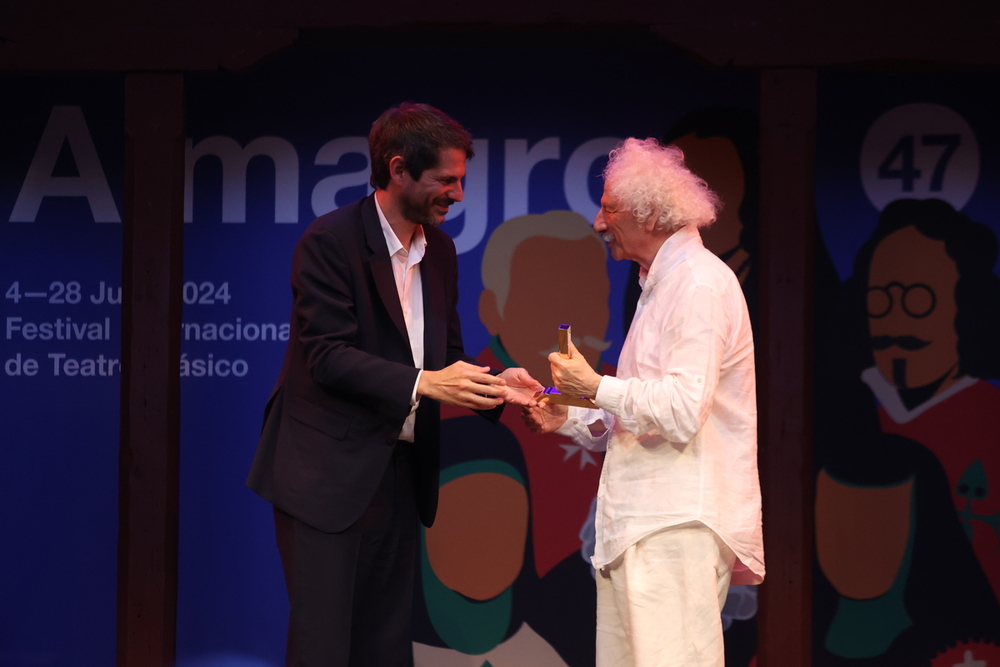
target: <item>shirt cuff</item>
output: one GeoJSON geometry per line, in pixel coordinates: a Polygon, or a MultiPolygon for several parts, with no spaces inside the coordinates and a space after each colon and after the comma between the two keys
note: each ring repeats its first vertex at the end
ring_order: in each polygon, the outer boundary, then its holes
{"type": "Polygon", "coordinates": [[[605,419],[609,415],[601,410],[570,406],[568,411],[567,420],[554,432],[570,438],[587,449],[593,451],[604,451],[607,446],[607,438],[610,432],[607,428],[599,436],[591,431],[591,426],[595,423],[602,420],[607,424],[610,419],[605,419]]]}
{"type": "Polygon", "coordinates": [[[581,419],[583,411],[590,411],[584,408],[577,408],[572,406],[568,408],[567,420],[555,431],[555,433],[575,439],[589,432],[586,421],[581,419]]]}
{"type": "Polygon", "coordinates": [[[411,394],[410,403],[411,406],[415,406],[418,405],[419,401],[417,394],[417,391],[419,384],[423,371],[423,369],[418,369],[418,374],[416,377],[411,394]]]}
{"type": "Polygon", "coordinates": [[[599,407],[613,414],[617,415],[621,415],[621,407],[626,391],[626,380],[608,375],[604,375],[599,384],[594,400],[595,404],[599,407]]]}

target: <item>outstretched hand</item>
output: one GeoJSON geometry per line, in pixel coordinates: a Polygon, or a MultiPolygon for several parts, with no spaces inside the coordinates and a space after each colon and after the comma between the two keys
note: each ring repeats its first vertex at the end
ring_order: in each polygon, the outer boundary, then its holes
{"type": "Polygon", "coordinates": [[[507,381],[502,377],[489,374],[490,366],[475,366],[464,361],[458,361],[439,371],[423,370],[416,390],[419,395],[428,397],[443,403],[481,410],[489,410],[503,403],[508,391],[505,387],[507,381]]]}
{"type": "Polygon", "coordinates": [[[566,421],[568,414],[568,407],[564,405],[556,405],[544,399],[533,406],[526,406],[522,408],[521,417],[528,429],[535,433],[549,433],[555,431],[566,421]]]}
{"type": "Polygon", "coordinates": [[[523,406],[535,406],[538,402],[533,398],[537,392],[544,390],[543,385],[536,380],[523,368],[513,367],[505,370],[498,376],[506,381],[505,399],[508,403],[523,406]]]}

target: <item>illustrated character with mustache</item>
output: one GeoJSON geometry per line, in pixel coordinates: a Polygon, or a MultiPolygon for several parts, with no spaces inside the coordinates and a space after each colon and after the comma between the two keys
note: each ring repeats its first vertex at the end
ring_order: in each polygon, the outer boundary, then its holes
{"type": "MultiPolygon", "coordinates": [[[[609,318],[609,280],[606,269],[607,249],[584,217],[572,211],[558,210],[520,216],[505,221],[492,232],[484,251],[481,272],[484,287],[479,304],[480,319],[491,335],[490,345],[477,356],[478,363],[494,368],[522,367],[533,377],[551,380],[547,355],[556,348],[558,325],[571,322],[574,341],[589,365],[606,373],[615,371],[601,361],[601,353],[611,345],[605,341],[609,318]]],[[[581,544],[579,532],[597,489],[601,458],[564,437],[532,433],[514,411],[505,411],[500,420],[521,450],[529,494],[531,539],[518,569],[523,568],[521,589],[514,599],[516,607],[544,605],[562,618],[572,618],[582,609],[593,609],[594,595],[589,565],[578,556],[581,544]],[[527,580],[542,581],[542,587],[522,585],[527,580]]],[[[546,641],[556,646],[568,665],[594,664],[593,624],[552,623],[549,630],[533,625],[546,641]]],[[[451,437],[462,438],[461,433],[477,427],[458,410],[445,406],[441,413],[451,437]]],[[[450,543],[437,540],[438,553],[465,554],[469,548],[459,531],[454,531],[450,543]]],[[[462,498],[453,494],[441,501],[467,508],[480,505],[476,497],[462,498]]],[[[503,534],[505,518],[494,513],[480,515],[478,523],[500,521],[491,534],[503,534]]],[[[469,485],[461,488],[476,495],[481,486],[469,485]]],[[[461,447],[482,439],[470,434],[461,447]]],[[[509,570],[504,563],[494,563],[497,572],[509,570]]],[[[439,572],[442,581],[451,581],[450,572],[439,572]]],[[[434,563],[449,563],[445,557],[434,563]]]]}
{"type": "Polygon", "coordinates": [[[901,200],[893,201],[881,213],[877,229],[856,256],[854,273],[845,286],[857,312],[865,314],[870,366],[861,375],[880,403],[879,418],[883,432],[903,435],[923,444],[938,457],[947,475],[957,511],[996,596],[1000,599],[1000,388],[987,380],[1000,378],[1000,278],[993,272],[998,252],[997,236],[987,227],[974,222],[942,200],[901,200]]]}
{"type": "MultiPolygon", "coordinates": [[[[492,234],[485,249],[482,266],[483,291],[480,297],[480,318],[492,336],[489,347],[477,358],[498,368],[521,366],[539,380],[551,384],[548,355],[556,349],[558,325],[570,322],[574,340],[590,367],[614,373],[600,358],[611,343],[605,342],[609,318],[609,280],[606,267],[607,249],[584,216],[570,211],[557,210],[512,218],[499,226],[492,234]]],[[[512,410],[502,419],[522,443],[532,486],[535,565],[540,577],[580,546],[579,531],[597,488],[600,458],[562,438],[533,434],[512,410]]]]}
{"type": "Polygon", "coordinates": [[[995,342],[1000,321],[1000,279],[993,273],[998,243],[992,230],[974,222],[944,201],[903,199],[892,202],[881,212],[876,229],[856,255],[853,274],[843,286],[841,309],[831,308],[817,331],[816,453],[820,465],[815,498],[816,556],[821,573],[813,592],[817,635],[814,664],[828,667],[853,665],[952,664],[931,658],[959,642],[979,661],[989,657],[1000,639],[998,588],[1000,584],[1000,496],[1000,390],[987,379],[999,377],[1000,355],[995,342]]]}

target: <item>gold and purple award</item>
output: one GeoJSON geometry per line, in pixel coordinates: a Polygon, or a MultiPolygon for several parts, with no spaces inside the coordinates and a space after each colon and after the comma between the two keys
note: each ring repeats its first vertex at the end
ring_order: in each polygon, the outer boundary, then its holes
{"type": "MultiPolygon", "coordinates": [[[[582,407],[587,408],[597,408],[592,400],[585,397],[574,397],[566,395],[560,393],[556,387],[552,386],[537,392],[534,397],[538,402],[549,402],[553,404],[582,407]]],[[[559,351],[560,355],[566,358],[571,358],[571,353],[569,347],[569,343],[571,339],[571,326],[568,324],[561,324],[558,328],[559,351]]]]}

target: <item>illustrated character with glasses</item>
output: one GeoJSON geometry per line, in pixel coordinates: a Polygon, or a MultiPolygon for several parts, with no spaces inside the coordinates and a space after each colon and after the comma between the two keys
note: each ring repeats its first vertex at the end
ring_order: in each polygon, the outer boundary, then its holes
{"type": "Polygon", "coordinates": [[[924,445],[939,459],[948,478],[956,510],[996,596],[1000,599],[1000,389],[988,380],[1000,378],[1000,278],[994,272],[998,251],[997,239],[992,229],[974,222],[942,200],[901,200],[893,201],[881,213],[877,229],[856,256],[854,274],[846,285],[856,304],[863,300],[866,315],[869,362],[875,362],[861,374],[880,404],[879,419],[883,432],[903,435],[924,445]]]}

